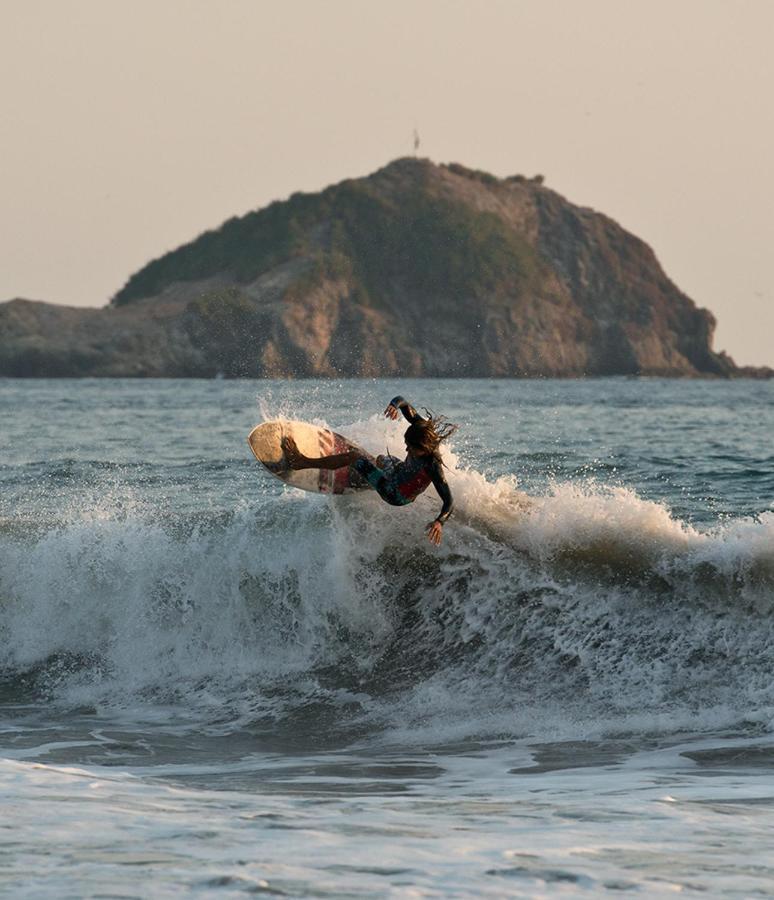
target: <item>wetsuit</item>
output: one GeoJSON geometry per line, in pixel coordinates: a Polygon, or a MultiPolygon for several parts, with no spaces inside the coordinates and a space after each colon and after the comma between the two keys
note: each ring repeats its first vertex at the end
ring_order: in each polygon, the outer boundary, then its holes
{"type": "MultiPolygon", "coordinates": [[[[411,503],[432,483],[436,489],[443,503],[442,510],[436,520],[442,524],[450,517],[453,507],[452,495],[443,472],[443,466],[439,456],[433,455],[413,457],[409,455],[404,461],[392,456],[379,456],[375,464],[371,459],[362,458],[353,463],[353,468],[378,492],[381,498],[392,505],[403,505],[411,503]]],[[[404,416],[411,424],[420,423],[425,421],[407,401],[398,395],[390,403],[402,412],[404,416]]]]}

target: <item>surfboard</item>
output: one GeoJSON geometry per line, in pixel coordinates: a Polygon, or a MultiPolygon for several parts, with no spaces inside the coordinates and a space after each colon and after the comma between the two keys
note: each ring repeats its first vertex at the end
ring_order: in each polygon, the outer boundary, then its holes
{"type": "Polygon", "coordinates": [[[334,470],[312,469],[290,470],[281,443],[286,436],[292,437],[303,455],[311,457],[323,457],[355,450],[370,459],[371,455],[341,435],[324,428],[300,421],[276,420],[263,423],[255,427],[248,436],[248,443],[254,455],[266,468],[273,475],[290,485],[311,492],[335,494],[347,494],[370,487],[361,476],[349,466],[334,470]]]}

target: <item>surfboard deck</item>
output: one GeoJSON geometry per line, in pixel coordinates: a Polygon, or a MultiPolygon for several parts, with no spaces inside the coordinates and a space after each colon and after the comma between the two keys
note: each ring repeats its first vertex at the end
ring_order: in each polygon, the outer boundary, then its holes
{"type": "Polygon", "coordinates": [[[349,466],[334,470],[310,469],[296,470],[290,469],[281,443],[285,437],[292,437],[303,455],[316,458],[355,450],[369,458],[373,457],[343,436],[324,428],[300,421],[274,420],[257,425],[248,435],[248,443],[254,455],[266,468],[273,475],[290,485],[311,492],[335,494],[345,494],[368,489],[368,485],[360,475],[349,466]]]}

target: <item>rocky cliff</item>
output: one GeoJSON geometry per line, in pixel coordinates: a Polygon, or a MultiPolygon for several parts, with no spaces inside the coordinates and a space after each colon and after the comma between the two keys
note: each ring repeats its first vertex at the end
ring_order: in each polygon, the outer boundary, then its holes
{"type": "Polygon", "coordinates": [[[664,273],[650,248],[604,215],[571,204],[536,179],[498,178],[457,165],[436,165],[426,160],[400,159],[365,179],[345,181],[318,194],[300,194],[229,222],[147,265],[133,276],[105,309],[80,309],[16,300],[0,305],[0,375],[337,377],[341,376],[565,376],[635,374],[679,376],[765,374],[737,368],[729,357],[712,349],[714,318],[678,290],[664,273]]]}

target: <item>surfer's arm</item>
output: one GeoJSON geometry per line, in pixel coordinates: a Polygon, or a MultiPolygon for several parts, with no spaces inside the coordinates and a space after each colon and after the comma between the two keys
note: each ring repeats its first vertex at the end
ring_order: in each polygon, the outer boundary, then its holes
{"type": "Polygon", "coordinates": [[[443,502],[442,510],[438,517],[426,526],[426,532],[429,540],[436,545],[440,545],[443,532],[443,525],[451,514],[453,509],[453,501],[450,489],[443,473],[440,461],[434,460],[431,472],[432,482],[443,502]]]}
{"type": "Polygon", "coordinates": [[[385,415],[390,418],[394,419],[398,419],[398,413],[401,412],[408,421],[412,424],[425,421],[423,417],[419,415],[412,405],[405,400],[402,396],[398,395],[391,400],[385,411],[385,415]]]}
{"type": "Polygon", "coordinates": [[[453,501],[452,494],[443,472],[442,464],[439,460],[435,460],[432,467],[431,474],[433,484],[442,501],[442,509],[440,514],[436,517],[435,522],[442,526],[447,521],[453,510],[453,501]]]}
{"type": "Polygon", "coordinates": [[[440,545],[443,533],[443,526],[453,511],[453,501],[450,489],[443,473],[441,462],[437,459],[432,462],[431,476],[432,482],[443,503],[441,512],[434,521],[430,522],[426,527],[427,536],[431,543],[440,545]]]}

